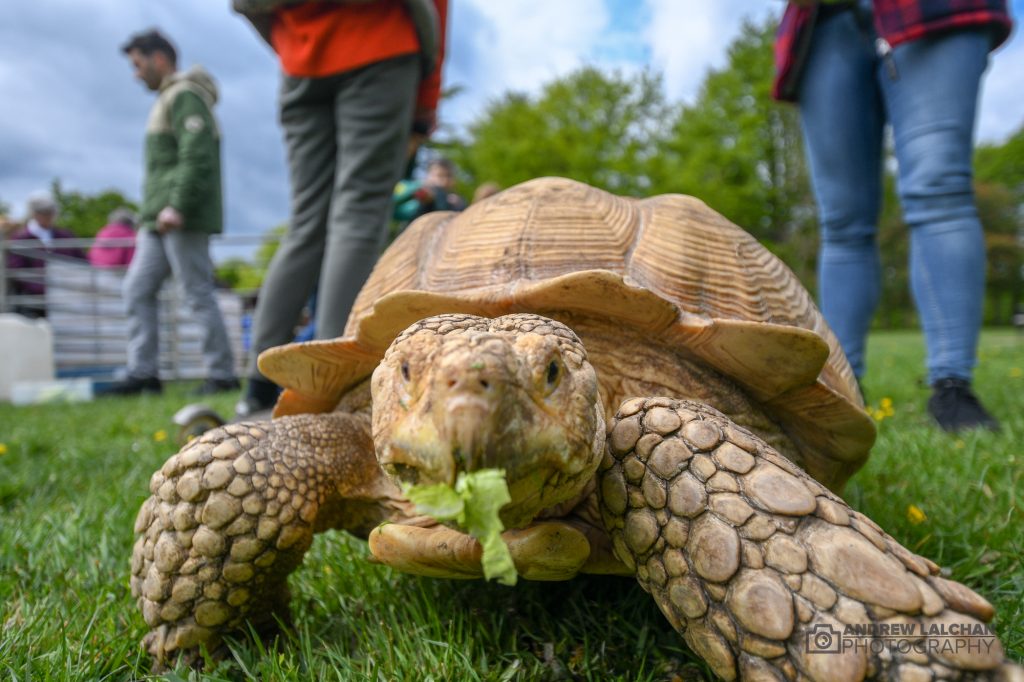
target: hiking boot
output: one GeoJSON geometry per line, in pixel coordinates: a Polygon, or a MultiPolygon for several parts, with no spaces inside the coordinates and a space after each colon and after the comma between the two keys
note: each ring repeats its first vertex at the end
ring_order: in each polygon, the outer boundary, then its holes
{"type": "Polygon", "coordinates": [[[208,378],[201,385],[192,391],[192,395],[212,395],[220,393],[239,390],[241,385],[237,378],[220,379],[208,378]]]}
{"type": "Polygon", "coordinates": [[[957,378],[938,379],[932,386],[933,393],[928,402],[928,411],[942,430],[955,433],[962,430],[982,428],[997,432],[1000,428],[996,419],[987,412],[973,392],[969,381],[957,378]]]}
{"type": "Polygon", "coordinates": [[[155,377],[148,377],[128,376],[126,379],[116,382],[103,392],[106,394],[117,395],[162,394],[162,385],[159,379],[155,377]]]}
{"type": "Polygon", "coordinates": [[[269,413],[276,403],[280,390],[276,384],[261,378],[249,378],[246,391],[242,398],[235,406],[235,418],[250,418],[261,413],[269,413]]]}

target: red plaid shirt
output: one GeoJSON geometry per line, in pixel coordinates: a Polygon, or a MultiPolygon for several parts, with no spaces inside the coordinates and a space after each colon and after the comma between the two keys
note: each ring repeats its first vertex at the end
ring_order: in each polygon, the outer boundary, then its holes
{"type": "MultiPolygon", "coordinates": [[[[874,20],[876,32],[892,46],[952,28],[992,25],[994,32],[993,48],[1003,43],[1009,35],[1012,23],[1007,8],[1006,0],[874,0],[874,20]]],[[[787,8],[779,25],[775,47],[776,75],[773,88],[773,97],[785,101],[796,101],[799,78],[810,41],[818,5],[803,8],[791,3],[787,8]]]]}

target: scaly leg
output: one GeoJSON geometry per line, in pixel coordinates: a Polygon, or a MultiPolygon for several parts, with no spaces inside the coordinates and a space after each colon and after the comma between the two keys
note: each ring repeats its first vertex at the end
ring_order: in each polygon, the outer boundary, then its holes
{"type": "Polygon", "coordinates": [[[1020,667],[1007,662],[1000,642],[982,624],[993,616],[992,606],[968,588],[939,577],[937,565],[915,555],[759,439],[703,404],[664,398],[626,400],[616,416],[600,475],[602,512],[618,557],[635,569],[638,579],[690,646],[724,679],[851,681],[876,678],[894,680],[1024,679],[1020,667]]]}
{"type": "Polygon", "coordinates": [[[275,618],[288,619],[287,576],[298,566],[315,533],[330,528],[342,528],[365,536],[371,529],[397,513],[399,492],[386,478],[376,464],[367,416],[343,413],[286,417],[272,422],[231,424],[208,432],[171,457],[150,481],[151,496],[141,507],[135,525],[137,540],[133,549],[131,587],[151,630],[143,642],[158,664],[181,655],[193,658],[201,646],[213,651],[225,635],[248,622],[258,629],[275,626],[275,618]]]}

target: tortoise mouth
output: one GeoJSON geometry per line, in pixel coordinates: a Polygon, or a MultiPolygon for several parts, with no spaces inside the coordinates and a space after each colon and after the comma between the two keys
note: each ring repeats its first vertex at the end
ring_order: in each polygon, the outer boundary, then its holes
{"type": "Polygon", "coordinates": [[[414,442],[408,439],[395,439],[378,452],[381,469],[402,488],[440,484],[454,487],[459,474],[475,472],[484,469],[502,469],[512,500],[501,509],[500,516],[507,529],[523,527],[543,515],[544,511],[575,497],[596,469],[597,457],[571,456],[563,449],[540,446],[505,449],[494,445],[484,450],[467,451],[459,443],[447,444],[434,440],[414,442]]]}

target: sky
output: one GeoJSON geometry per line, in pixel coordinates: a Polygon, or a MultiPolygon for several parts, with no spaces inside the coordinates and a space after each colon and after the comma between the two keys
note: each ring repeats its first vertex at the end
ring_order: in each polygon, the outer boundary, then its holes
{"type": "MultiPolygon", "coordinates": [[[[12,217],[23,218],[26,196],[59,178],[64,189],[92,193],[113,188],[138,201],[140,195],[144,124],[155,97],[132,77],[130,66],[119,48],[132,33],[156,26],[177,44],[180,68],[200,63],[215,76],[221,92],[216,112],[221,125],[227,234],[257,234],[288,219],[288,194],[284,147],[276,116],[279,69],[274,55],[242,18],[232,12],[227,0],[5,0],[0,28],[0,199],[12,207],[12,217]]],[[[783,0],[450,0],[448,52],[444,68],[444,87],[460,86],[460,94],[441,103],[442,134],[460,131],[482,113],[488,103],[510,90],[535,94],[546,83],[585,65],[632,72],[648,67],[662,73],[667,95],[674,101],[692,102],[708,69],[725,66],[725,50],[746,18],[762,20],[781,11],[783,0]]],[[[977,130],[979,141],[1000,142],[1024,123],[1024,40],[1016,28],[1009,42],[993,55],[983,86],[977,130]]],[[[1024,0],[1010,0],[1015,17],[1024,16],[1024,0]]]]}

